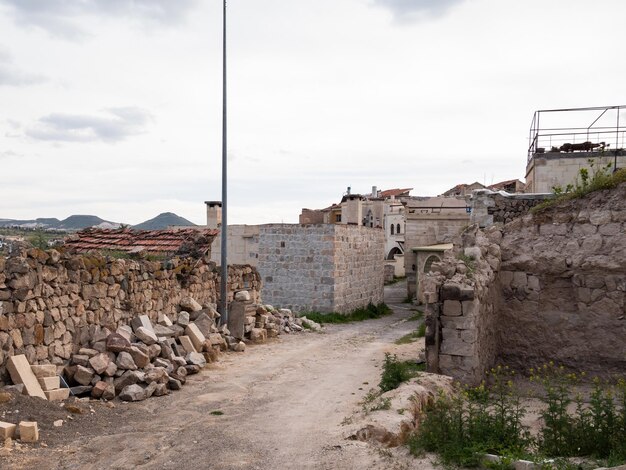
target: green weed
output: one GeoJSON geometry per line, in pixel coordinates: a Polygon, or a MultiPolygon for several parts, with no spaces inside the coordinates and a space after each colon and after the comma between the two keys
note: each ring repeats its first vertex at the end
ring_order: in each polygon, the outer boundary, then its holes
{"type": "Polygon", "coordinates": [[[626,167],[611,173],[612,163],[602,167],[595,167],[595,162],[591,158],[589,161],[591,172],[586,168],[581,168],[577,179],[574,185],[568,185],[565,189],[559,186],[553,187],[554,197],[541,203],[531,209],[531,213],[540,213],[564,201],[580,198],[595,191],[613,188],[626,181],[626,167]]]}
{"type": "Polygon", "coordinates": [[[382,392],[384,392],[395,389],[402,383],[411,379],[418,375],[419,372],[424,371],[426,365],[422,364],[418,364],[413,361],[398,361],[397,356],[386,353],[383,365],[383,370],[379,387],[382,392]]]}
{"type": "Polygon", "coordinates": [[[370,303],[367,307],[357,309],[348,314],[343,314],[334,312],[330,313],[310,312],[303,313],[299,316],[305,316],[310,320],[314,321],[321,324],[326,323],[340,324],[379,318],[391,314],[392,310],[384,303],[376,305],[370,303]]]}

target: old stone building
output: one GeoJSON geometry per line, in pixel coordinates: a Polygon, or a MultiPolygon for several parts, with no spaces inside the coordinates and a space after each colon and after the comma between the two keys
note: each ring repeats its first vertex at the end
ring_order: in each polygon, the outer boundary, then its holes
{"type": "Polygon", "coordinates": [[[411,188],[397,188],[382,191],[373,186],[370,194],[354,194],[349,187],[339,204],[334,204],[324,209],[302,209],[299,219],[302,224],[324,223],[363,226],[383,228],[385,237],[384,257],[387,265],[393,267],[393,275],[400,277],[405,275],[404,259],[405,243],[405,213],[404,204],[411,198],[410,194],[411,188]]]}
{"type": "Polygon", "coordinates": [[[406,226],[405,241],[406,249],[404,258],[407,281],[407,294],[412,298],[416,297],[418,270],[424,271],[427,267],[418,266],[417,259],[417,253],[414,248],[451,243],[461,230],[469,224],[470,216],[468,206],[464,197],[433,197],[431,198],[415,198],[408,201],[406,208],[406,226]]]}

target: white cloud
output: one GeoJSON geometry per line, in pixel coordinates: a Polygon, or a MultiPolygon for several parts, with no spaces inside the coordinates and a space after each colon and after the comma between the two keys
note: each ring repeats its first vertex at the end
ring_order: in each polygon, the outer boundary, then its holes
{"type": "Polygon", "coordinates": [[[0,86],[24,86],[36,84],[44,82],[45,78],[41,75],[28,73],[20,70],[14,65],[10,54],[0,48],[0,86]]]}
{"type": "Polygon", "coordinates": [[[18,24],[38,27],[56,36],[71,40],[79,40],[89,35],[89,31],[79,19],[85,16],[135,19],[145,23],[152,23],[160,25],[169,25],[178,23],[193,6],[197,0],[0,0],[0,4],[8,7],[12,13],[15,20],[18,24]]]}
{"type": "Polygon", "coordinates": [[[26,130],[26,135],[33,139],[46,141],[65,142],[89,142],[100,141],[108,143],[112,143],[124,140],[128,137],[145,132],[145,126],[152,118],[149,112],[137,108],[128,107],[124,108],[110,108],[100,115],[90,115],[55,113],[50,114],[39,119],[37,123],[26,130]]]}
{"type": "Polygon", "coordinates": [[[424,20],[430,17],[436,17],[444,14],[455,5],[461,3],[466,0],[373,0],[374,5],[387,8],[392,12],[397,22],[411,22],[417,20],[424,20]]]}

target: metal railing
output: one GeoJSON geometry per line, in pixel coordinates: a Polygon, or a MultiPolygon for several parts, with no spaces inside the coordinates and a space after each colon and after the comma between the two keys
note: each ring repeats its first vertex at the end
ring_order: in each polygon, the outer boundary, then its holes
{"type": "Polygon", "coordinates": [[[622,152],[626,141],[626,116],[622,116],[620,121],[620,113],[626,112],[626,105],[613,106],[561,109],[538,110],[534,113],[529,132],[528,161],[536,154],[542,154],[548,152],[561,152],[568,153],[580,151],[590,152],[609,151],[622,152]],[[569,126],[562,126],[565,121],[572,121],[576,124],[569,126]],[[545,124],[546,119],[549,123],[545,124]]]}

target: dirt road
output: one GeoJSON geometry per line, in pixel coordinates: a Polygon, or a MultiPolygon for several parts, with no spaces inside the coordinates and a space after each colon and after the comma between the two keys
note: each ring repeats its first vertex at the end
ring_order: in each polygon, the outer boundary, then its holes
{"type": "Polygon", "coordinates": [[[357,441],[346,440],[346,428],[342,423],[352,413],[369,389],[378,385],[384,352],[396,350],[393,341],[415,329],[417,323],[405,321],[414,312],[401,302],[406,293],[403,283],[386,289],[386,301],[394,310],[394,314],[381,319],[339,326],[326,326],[324,332],[281,336],[278,340],[248,348],[244,354],[231,353],[189,380],[183,389],[166,397],[154,398],[135,404],[118,403],[111,409],[103,405],[95,406],[91,417],[65,423],[58,436],[42,434],[42,441],[49,441],[48,447],[23,449],[7,458],[8,468],[83,469],[213,469],[323,469],[406,468],[406,464],[375,446],[357,441]]]}

